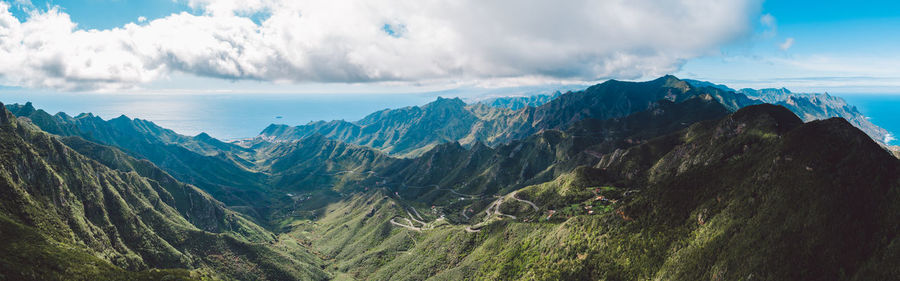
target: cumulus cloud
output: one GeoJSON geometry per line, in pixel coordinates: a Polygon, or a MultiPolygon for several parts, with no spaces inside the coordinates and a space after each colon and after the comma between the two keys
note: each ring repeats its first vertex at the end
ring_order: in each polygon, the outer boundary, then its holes
{"type": "Polygon", "coordinates": [[[779,48],[784,51],[785,51],[791,48],[794,43],[794,38],[787,38],[783,43],[779,44],[779,48]]]}
{"type": "Polygon", "coordinates": [[[291,82],[383,82],[417,83],[425,81],[552,79],[592,80],[606,78],[638,78],[676,71],[687,59],[714,52],[721,45],[749,33],[760,0],[717,1],[713,0],[552,1],[400,0],[375,1],[355,0],[312,1],[269,0],[191,0],[189,4],[200,14],[182,13],[107,30],[83,30],[58,8],[34,11],[23,21],[11,15],[9,2],[0,2],[0,74],[8,84],[71,90],[96,90],[130,88],[179,73],[228,79],[291,82]]]}

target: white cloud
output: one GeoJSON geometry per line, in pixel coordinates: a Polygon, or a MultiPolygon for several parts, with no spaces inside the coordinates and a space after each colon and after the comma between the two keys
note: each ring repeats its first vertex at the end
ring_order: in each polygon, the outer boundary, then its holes
{"type": "Polygon", "coordinates": [[[760,23],[766,27],[771,28],[775,28],[776,26],[776,20],[774,16],[768,13],[766,13],[760,17],[760,23]]]}
{"type": "Polygon", "coordinates": [[[759,21],[762,27],[762,36],[767,37],[774,37],[777,33],[777,19],[772,15],[768,13],[761,15],[759,21]]]}
{"type": "Polygon", "coordinates": [[[139,16],[137,19],[138,22],[144,22],[148,19],[147,18],[143,16],[139,16]]]}
{"type": "Polygon", "coordinates": [[[192,0],[189,4],[203,12],[199,15],[183,13],[108,30],[81,30],[58,7],[32,14],[23,22],[11,15],[9,2],[0,2],[0,73],[7,84],[70,90],[98,90],[136,87],[181,72],[224,79],[287,82],[379,82],[422,83],[471,81],[567,80],[592,80],[611,77],[636,78],[658,75],[675,71],[688,59],[713,52],[721,45],[749,33],[759,7],[759,0],[716,1],[712,0],[553,1],[395,0],[377,2],[361,0],[305,1],[275,0],[234,1],[192,0]],[[390,35],[384,27],[403,31],[390,35]]]}
{"type": "Polygon", "coordinates": [[[794,38],[787,38],[783,43],[779,44],[779,48],[783,51],[785,51],[791,48],[794,43],[794,38]]]}

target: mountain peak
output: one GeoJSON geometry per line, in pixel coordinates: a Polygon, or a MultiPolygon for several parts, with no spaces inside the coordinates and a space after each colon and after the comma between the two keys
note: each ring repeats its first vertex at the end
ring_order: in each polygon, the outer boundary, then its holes
{"type": "Polygon", "coordinates": [[[686,90],[690,88],[689,83],[676,77],[672,75],[664,75],[664,76],[657,78],[653,80],[645,81],[623,81],[619,80],[611,79],[600,84],[595,85],[588,88],[588,90],[600,86],[607,85],[605,86],[622,85],[622,84],[629,85],[652,85],[656,87],[675,88],[686,90]]]}
{"type": "Polygon", "coordinates": [[[782,106],[763,103],[764,104],[753,105],[742,108],[732,115],[732,119],[739,122],[754,123],[762,122],[773,126],[776,131],[784,132],[793,129],[803,124],[802,120],[790,110],[782,106]]]}
{"type": "Polygon", "coordinates": [[[675,76],[670,74],[667,74],[657,79],[663,79],[668,81],[671,80],[675,80],[680,81],[682,80],[675,76]]]}
{"type": "Polygon", "coordinates": [[[27,102],[23,105],[19,104],[13,104],[9,106],[9,108],[4,107],[14,115],[17,116],[28,116],[35,112],[36,110],[33,106],[31,102],[27,102]]]}
{"type": "Polygon", "coordinates": [[[690,88],[689,83],[680,79],[675,76],[667,74],[667,75],[661,77],[652,81],[659,84],[663,87],[672,88],[676,88],[686,90],[690,88]]]}
{"type": "Polygon", "coordinates": [[[5,125],[12,122],[10,120],[14,120],[15,116],[10,112],[2,102],[0,102],[0,125],[5,125]]]}
{"type": "Polygon", "coordinates": [[[436,100],[423,106],[424,109],[433,108],[461,107],[459,108],[465,107],[465,102],[461,100],[461,99],[457,97],[449,98],[444,98],[439,96],[436,100]]]}
{"type": "Polygon", "coordinates": [[[123,114],[121,114],[121,115],[115,118],[110,120],[111,121],[117,120],[118,121],[131,121],[131,119],[130,118],[123,114]]]}

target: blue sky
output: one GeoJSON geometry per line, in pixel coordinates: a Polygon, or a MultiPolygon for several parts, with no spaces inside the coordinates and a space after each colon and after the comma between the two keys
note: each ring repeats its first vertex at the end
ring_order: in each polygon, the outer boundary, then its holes
{"type": "Polygon", "coordinates": [[[765,1],[761,13],[771,15],[775,20],[774,28],[758,22],[755,35],[722,47],[720,54],[692,59],[683,66],[678,75],[711,80],[748,87],[776,87],[785,86],[799,91],[851,93],[900,93],[900,72],[896,66],[900,61],[900,1],[765,1]],[[788,49],[780,48],[790,37],[792,43],[788,49]]]}
{"type": "Polygon", "coordinates": [[[460,87],[497,87],[548,84],[592,83],[611,78],[638,80],[669,73],[685,78],[701,79],[736,87],[787,87],[796,91],[846,93],[900,93],[900,19],[900,1],[754,1],[668,1],[646,0],[624,1],[628,6],[584,0],[546,6],[539,1],[498,1],[487,4],[480,1],[435,1],[434,8],[406,0],[383,1],[386,6],[351,0],[328,4],[292,1],[170,0],[142,1],[117,0],[27,1],[4,1],[20,25],[5,27],[19,38],[3,37],[7,59],[0,63],[0,83],[7,89],[78,92],[202,92],[243,91],[276,92],[393,92],[430,91],[460,87]]]}
{"type": "MultiPolygon", "coordinates": [[[[41,0],[39,1],[30,1],[33,6],[40,8],[45,8],[49,6],[59,6],[65,12],[71,16],[72,20],[78,24],[80,28],[89,29],[108,29],[122,26],[128,23],[136,22],[140,16],[149,19],[164,17],[174,13],[179,13],[183,11],[194,12],[185,2],[166,0],[147,0],[143,1],[127,0],[41,0]]],[[[17,9],[13,11],[19,18],[25,18],[25,13],[21,10],[17,9]]]]}

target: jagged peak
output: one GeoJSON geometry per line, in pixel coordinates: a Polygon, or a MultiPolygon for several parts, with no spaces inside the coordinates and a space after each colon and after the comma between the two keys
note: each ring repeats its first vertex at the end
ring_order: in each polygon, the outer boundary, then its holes
{"type": "Polygon", "coordinates": [[[277,132],[276,131],[285,129],[290,127],[290,126],[283,124],[277,124],[271,123],[260,132],[259,135],[267,135],[273,133],[277,132]]]}
{"type": "Polygon", "coordinates": [[[206,140],[213,139],[211,136],[204,132],[202,132],[193,137],[199,140],[206,140]]]}
{"type": "Polygon", "coordinates": [[[670,74],[667,74],[659,78],[655,79],[655,81],[674,82],[682,82],[682,80],[675,76],[670,74]]]}
{"type": "Polygon", "coordinates": [[[33,102],[27,101],[23,107],[23,109],[30,111],[34,111],[35,109],[35,108],[32,103],[33,102]]]}
{"type": "Polygon", "coordinates": [[[54,115],[55,116],[64,119],[70,119],[73,118],[64,112],[59,112],[54,115]]]}
{"type": "Polygon", "coordinates": [[[0,125],[6,125],[12,123],[12,120],[15,120],[15,116],[10,112],[2,102],[0,102],[0,125]]]}
{"type": "Polygon", "coordinates": [[[6,105],[4,108],[11,112],[13,115],[18,116],[27,116],[31,114],[35,111],[35,109],[31,103],[32,102],[26,102],[26,104],[21,104],[15,103],[8,105],[8,109],[6,105]]]}
{"type": "MultiPolygon", "coordinates": [[[[132,120],[124,114],[121,114],[121,115],[115,118],[108,120],[111,121],[118,121],[131,122],[132,120]]],[[[135,121],[138,121],[138,119],[135,119],[135,121]]]]}
{"type": "Polygon", "coordinates": [[[423,109],[437,108],[454,107],[462,108],[466,106],[466,104],[463,100],[458,97],[448,98],[444,98],[439,96],[436,100],[423,106],[423,109]]]}

